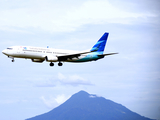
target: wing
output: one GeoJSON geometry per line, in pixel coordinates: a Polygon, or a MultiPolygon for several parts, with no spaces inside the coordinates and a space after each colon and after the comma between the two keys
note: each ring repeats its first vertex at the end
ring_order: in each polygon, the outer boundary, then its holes
{"type": "Polygon", "coordinates": [[[68,59],[68,58],[71,59],[75,57],[77,58],[81,55],[84,54],[91,53],[91,51],[85,51],[87,52],[82,52],[70,54],[61,55],[57,55],[59,61],[64,61],[68,59]]]}
{"type": "Polygon", "coordinates": [[[110,53],[106,54],[98,55],[100,57],[104,57],[110,55],[119,54],[117,53],[110,53]]]}

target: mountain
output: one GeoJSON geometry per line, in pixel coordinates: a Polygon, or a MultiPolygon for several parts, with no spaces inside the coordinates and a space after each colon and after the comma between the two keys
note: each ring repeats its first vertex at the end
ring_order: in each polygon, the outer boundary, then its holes
{"type": "Polygon", "coordinates": [[[131,111],[125,107],[110,100],[104,99],[106,98],[95,96],[97,95],[89,94],[85,91],[81,91],[73,95],[65,102],[56,108],[47,113],[31,118],[27,119],[28,120],[153,120],[142,116],[141,116],[138,114],[131,111]]]}

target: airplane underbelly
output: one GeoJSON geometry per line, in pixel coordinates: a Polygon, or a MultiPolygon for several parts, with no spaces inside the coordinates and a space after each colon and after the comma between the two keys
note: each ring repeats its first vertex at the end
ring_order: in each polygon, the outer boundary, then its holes
{"type": "Polygon", "coordinates": [[[17,53],[19,54],[15,54],[14,57],[21,58],[35,59],[39,59],[43,58],[43,55],[41,54],[37,54],[33,53],[35,54],[31,53],[17,53]]]}
{"type": "Polygon", "coordinates": [[[36,54],[27,54],[26,53],[25,58],[36,58],[34,59],[42,58],[42,55],[36,54]]]}
{"type": "Polygon", "coordinates": [[[73,59],[69,61],[66,62],[87,62],[95,60],[98,60],[100,58],[97,56],[87,55],[87,56],[79,58],[80,59],[73,59]]]}
{"type": "Polygon", "coordinates": [[[68,58],[66,62],[79,62],[77,61],[82,62],[83,62],[82,58],[83,59],[86,57],[84,56],[79,56],[81,57],[68,58]]]}

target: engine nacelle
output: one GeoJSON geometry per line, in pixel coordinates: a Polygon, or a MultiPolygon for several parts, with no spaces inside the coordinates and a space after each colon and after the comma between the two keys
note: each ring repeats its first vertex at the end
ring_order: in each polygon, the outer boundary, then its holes
{"type": "Polygon", "coordinates": [[[41,59],[32,59],[31,58],[32,62],[37,62],[41,63],[45,60],[41,59]]]}
{"type": "Polygon", "coordinates": [[[55,56],[46,56],[46,61],[51,62],[57,62],[58,60],[59,59],[55,56]]]}

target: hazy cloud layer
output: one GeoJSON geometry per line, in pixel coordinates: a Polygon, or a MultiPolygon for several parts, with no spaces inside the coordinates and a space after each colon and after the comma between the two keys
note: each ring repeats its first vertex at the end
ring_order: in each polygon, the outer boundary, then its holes
{"type": "Polygon", "coordinates": [[[63,73],[58,73],[58,77],[59,81],[62,85],[70,85],[74,86],[83,85],[93,85],[91,82],[83,78],[78,75],[68,75],[68,76],[61,74],[63,73]]]}
{"type": "Polygon", "coordinates": [[[131,24],[136,22],[140,20],[141,21],[145,22],[148,18],[152,18],[157,17],[157,15],[153,13],[149,12],[143,12],[145,11],[137,12],[131,11],[129,12],[119,8],[118,6],[116,7],[110,3],[111,2],[105,0],[93,1],[89,1],[75,3],[73,6],[68,4],[65,6],[59,2],[56,2],[56,4],[50,4],[55,2],[49,0],[44,2],[45,1],[38,1],[34,0],[32,1],[27,1],[23,3],[19,1],[15,1],[14,4],[9,2],[5,2],[0,5],[2,6],[6,3],[8,7],[8,10],[3,7],[2,7],[0,12],[1,17],[0,20],[0,29],[6,31],[13,31],[25,33],[29,33],[31,32],[26,29],[30,28],[44,31],[53,32],[67,32],[74,31],[78,28],[84,25],[89,24],[119,23],[124,24],[131,24]]]}
{"type": "Polygon", "coordinates": [[[1,51],[9,46],[18,45],[27,45],[45,47],[49,45],[50,47],[66,49],[81,50],[90,49],[105,32],[109,32],[109,36],[106,48],[104,53],[115,52],[119,52],[119,54],[107,57],[101,60],[94,62],[83,63],[79,64],[65,63],[62,67],[58,67],[56,62],[54,67],[50,67],[48,61],[41,64],[33,63],[29,60],[21,59],[15,59],[14,63],[4,55],[0,53],[0,66],[1,70],[0,75],[0,119],[7,120],[20,120],[32,117],[39,114],[45,113],[63,102],[73,94],[81,90],[85,90],[90,93],[102,96],[124,105],[133,111],[147,117],[160,119],[159,104],[160,106],[160,65],[159,61],[160,57],[160,44],[159,40],[160,36],[160,9],[160,0],[136,0],[132,1],[124,0],[82,0],[78,1],[68,0],[69,1],[62,0],[58,1],[52,0],[29,0],[25,1],[17,0],[1,0],[0,9],[0,45],[1,51]]]}
{"type": "Polygon", "coordinates": [[[82,78],[84,77],[79,77],[81,76],[74,74],[76,75],[65,75],[61,73],[58,73],[57,77],[50,77],[52,78],[45,77],[48,79],[42,78],[44,79],[39,79],[31,81],[34,85],[34,86],[39,87],[55,87],[59,85],[69,85],[73,86],[88,85],[93,85],[89,80],[82,78]]]}

